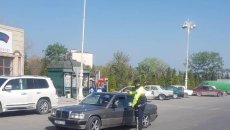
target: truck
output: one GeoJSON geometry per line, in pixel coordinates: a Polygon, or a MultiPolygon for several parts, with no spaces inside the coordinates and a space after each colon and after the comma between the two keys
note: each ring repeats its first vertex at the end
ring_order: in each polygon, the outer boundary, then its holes
{"type": "Polygon", "coordinates": [[[209,80],[205,81],[204,81],[200,84],[203,85],[207,85],[214,86],[216,89],[221,90],[227,93],[228,94],[230,94],[230,80],[217,80],[215,81],[209,80]]]}

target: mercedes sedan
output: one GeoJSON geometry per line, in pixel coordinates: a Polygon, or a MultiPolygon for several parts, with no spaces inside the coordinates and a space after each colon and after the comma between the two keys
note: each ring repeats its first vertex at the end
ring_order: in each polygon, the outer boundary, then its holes
{"type": "MultiPolygon", "coordinates": [[[[100,130],[104,128],[120,126],[135,126],[136,123],[134,115],[134,111],[131,106],[133,97],[125,93],[93,93],[88,96],[77,105],[65,106],[57,108],[52,109],[51,115],[47,118],[59,129],[66,128],[80,129],[91,130],[100,130]]],[[[145,109],[143,117],[143,127],[148,127],[152,121],[154,121],[158,117],[157,110],[157,105],[147,103],[145,109]]]]}

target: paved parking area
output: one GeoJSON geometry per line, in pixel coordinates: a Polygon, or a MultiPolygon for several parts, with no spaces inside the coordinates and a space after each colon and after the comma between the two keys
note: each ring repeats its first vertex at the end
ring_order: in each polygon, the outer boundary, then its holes
{"type": "Polygon", "coordinates": [[[230,104],[229,99],[230,101],[230,96],[220,97],[204,97],[190,96],[192,97],[179,99],[161,101],[157,100],[154,100],[151,102],[157,104],[158,108],[159,117],[158,118],[153,124],[153,129],[156,130],[195,130],[229,130],[230,128],[230,104]]]}
{"type": "MultiPolygon", "coordinates": [[[[230,96],[220,97],[200,97],[192,96],[188,98],[166,100],[162,101],[156,100],[151,100],[150,103],[155,103],[158,107],[158,112],[159,116],[152,124],[149,128],[145,129],[146,130],[230,130],[230,96]]],[[[48,120],[49,114],[43,115],[39,115],[33,112],[11,112],[13,113],[2,114],[0,117],[0,130],[57,130],[48,120]]],[[[59,101],[60,105],[75,104],[77,100],[73,99],[66,99],[62,97],[59,101]]],[[[120,127],[116,128],[110,128],[104,130],[135,130],[135,128],[125,127],[120,127]]]]}

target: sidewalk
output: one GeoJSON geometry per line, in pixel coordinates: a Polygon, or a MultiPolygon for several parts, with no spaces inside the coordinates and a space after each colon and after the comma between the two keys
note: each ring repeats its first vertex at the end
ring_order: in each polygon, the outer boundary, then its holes
{"type": "Polygon", "coordinates": [[[71,105],[75,105],[79,102],[76,101],[78,100],[73,98],[59,97],[58,100],[58,105],[60,106],[71,105]]]}

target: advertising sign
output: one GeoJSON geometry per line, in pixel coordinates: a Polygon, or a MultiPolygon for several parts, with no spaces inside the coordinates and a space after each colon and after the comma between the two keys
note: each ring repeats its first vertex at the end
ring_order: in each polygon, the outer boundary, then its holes
{"type": "Polygon", "coordinates": [[[7,31],[0,29],[0,52],[3,52],[12,53],[12,32],[7,31]]]}

